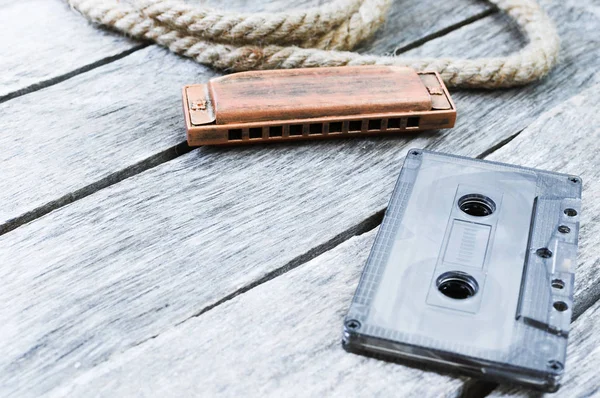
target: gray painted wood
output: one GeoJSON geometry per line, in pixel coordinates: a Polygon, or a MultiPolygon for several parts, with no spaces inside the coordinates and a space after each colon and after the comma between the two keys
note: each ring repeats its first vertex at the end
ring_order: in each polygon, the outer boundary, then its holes
{"type": "MultiPolygon", "coordinates": [[[[46,391],[123,351],[157,335],[271,273],[299,264],[304,258],[353,233],[352,229],[385,206],[406,148],[422,146],[474,156],[525,127],[536,116],[593,81],[598,48],[587,26],[597,21],[595,14],[582,12],[578,5],[568,4],[552,10],[562,29],[566,58],[560,69],[539,85],[497,92],[466,92],[458,94],[459,124],[453,131],[387,139],[349,140],[293,145],[228,149],[202,148],[104,190],[0,237],[0,255],[11,266],[0,269],[0,316],[11,321],[0,327],[11,343],[0,361],[0,384],[15,393],[46,391]]],[[[494,16],[483,23],[427,43],[432,53],[473,36],[489,35],[487,46],[500,45],[515,33],[506,33],[505,25],[494,16]]],[[[140,112],[120,114],[122,129],[138,122],[140,112]]],[[[157,115],[155,128],[173,134],[181,127],[161,125],[157,115]]]]}
{"type": "Polygon", "coordinates": [[[582,209],[579,242],[578,267],[576,272],[574,316],[578,316],[600,298],[600,275],[597,270],[600,265],[600,247],[598,239],[600,235],[600,204],[597,200],[600,196],[600,153],[597,149],[600,138],[600,116],[596,110],[600,107],[600,98],[597,94],[600,84],[596,84],[558,106],[545,113],[527,128],[515,139],[488,157],[488,159],[582,176],[583,182],[582,209]]]}
{"type": "MultiPolygon", "coordinates": [[[[569,338],[568,353],[564,383],[558,393],[544,395],[549,398],[557,396],[567,398],[596,397],[600,395],[600,383],[598,379],[598,369],[600,365],[600,345],[598,341],[598,331],[600,327],[600,302],[597,302],[573,323],[569,338]]],[[[511,397],[541,397],[537,394],[506,387],[501,387],[489,394],[490,398],[511,397]]]]}
{"type": "MultiPolygon", "coordinates": [[[[0,102],[31,91],[57,83],[72,76],[109,62],[139,48],[141,43],[114,32],[91,25],[82,16],[70,9],[64,0],[7,0],[0,3],[0,46],[0,102]]],[[[249,2],[245,0],[231,0],[227,2],[228,10],[242,10],[271,11],[291,8],[288,2],[280,0],[262,0],[258,2],[249,2]]],[[[323,1],[315,0],[297,0],[292,7],[305,7],[319,5],[323,1]]],[[[210,0],[203,3],[215,7],[222,7],[220,0],[210,0]]],[[[428,29],[436,29],[433,25],[428,29]]],[[[423,32],[414,32],[418,35],[423,32]]]]}
{"type": "MultiPolygon", "coordinates": [[[[212,70],[152,46],[119,60],[40,91],[0,104],[0,123],[3,133],[0,137],[0,178],[4,183],[0,195],[0,233],[4,232],[1,225],[13,220],[4,231],[48,211],[44,206],[52,209],[72,200],[71,196],[80,197],[119,179],[114,173],[141,163],[143,169],[169,158],[166,153],[175,145],[185,140],[181,108],[180,89],[183,84],[204,82],[216,74],[212,70]],[[14,219],[29,212],[25,220],[14,219]]],[[[390,36],[388,43],[379,36],[373,51],[378,51],[386,46],[393,46],[397,39],[390,29],[403,27],[402,43],[409,44],[461,20],[468,19],[482,8],[470,0],[458,5],[448,18],[443,17],[449,10],[432,5],[431,0],[410,7],[411,15],[401,13],[396,4],[389,18],[397,25],[389,25],[385,30],[390,36]],[[435,22],[427,25],[422,22],[427,18],[413,18],[423,14],[430,14],[435,22]]],[[[94,35],[95,29],[86,25],[82,17],[73,13],[57,0],[52,0],[32,13],[40,19],[35,28],[42,31],[55,29],[54,25],[63,23],[55,36],[61,40],[104,56],[97,46],[86,43],[86,35],[94,35]],[[77,42],[67,34],[76,30],[72,24],[88,33],[77,34],[83,38],[77,42]]],[[[18,56],[4,57],[2,51],[9,52],[15,44],[4,44],[0,49],[0,60],[11,73],[41,77],[35,70],[70,70],[60,57],[72,57],[83,62],[85,55],[63,48],[51,41],[49,47],[36,54],[37,64],[18,56]],[[48,63],[57,64],[49,69],[48,63]]],[[[234,9],[269,11],[285,8],[289,2],[278,0],[251,2],[240,0],[227,4],[234,9]]],[[[11,13],[0,13],[21,26],[26,25],[22,19],[28,14],[21,9],[34,0],[7,6],[11,13]]],[[[97,30],[98,42],[117,40],[113,35],[97,30]]],[[[307,0],[294,6],[319,4],[313,0],[307,0]]],[[[219,1],[215,0],[213,6],[220,6],[219,1]]]]}
{"type": "MultiPolygon", "coordinates": [[[[274,396],[288,395],[321,396],[329,394],[359,396],[369,395],[454,396],[462,392],[461,380],[344,353],[339,344],[341,324],[374,237],[372,231],[348,241],[294,270],[261,285],[198,317],[193,317],[153,339],[109,360],[54,391],[57,396],[88,395],[109,396],[166,394],[176,396],[195,394],[237,396],[244,392],[274,396]]],[[[593,200],[600,191],[600,154],[592,149],[600,137],[600,116],[593,111],[600,106],[596,85],[543,114],[512,141],[489,157],[493,160],[581,175],[584,181],[584,202],[581,219],[580,252],[575,296],[577,305],[581,304],[582,296],[598,295],[589,291],[589,287],[597,285],[600,279],[596,272],[600,257],[598,246],[600,204],[593,200]],[[569,130],[569,135],[564,134],[565,125],[569,130]]],[[[585,396],[599,388],[595,380],[600,354],[593,331],[600,323],[597,303],[575,322],[569,348],[570,352],[567,381],[560,395],[567,390],[569,396],[585,396]]]]}
{"type": "Polygon", "coordinates": [[[1,176],[3,188],[0,194],[0,223],[8,220],[94,182],[126,167],[139,162],[185,140],[185,133],[182,129],[181,88],[185,83],[205,81],[216,75],[212,70],[171,54],[167,50],[152,46],[136,52],[120,60],[77,76],[54,86],[0,104],[0,122],[6,134],[0,135],[0,152],[1,176]]]}
{"type": "Polygon", "coordinates": [[[51,396],[229,396],[287,396],[395,396],[444,397],[456,396],[462,388],[463,380],[346,353],[341,346],[341,324],[375,235],[375,230],[358,237],[354,237],[327,253],[218,307],[202,316],[193,318],[143,345],[129,350],[52,392],[51,396]]]}
{"type": "Polygon", "coordinates": [[[384,25],[375,35],[372,39],[361,45],[358,51],[375,54],[391,54],[408,46],[412,46],[416,38],[431,38],[451,28],[458,26],[493,11],[490,3],[474,0],[462,0],[458,2],[406,1],[394,1],[387,17],[384,25]]]}
{"type": "Polygon", "coordinates": [[[71,11],[64,1],[58,0],[19,0],[0,3],[0,87],[0,100],[10,94],[31,88],[31,86],[52,80],[86,66],[103,61],[133,48],[139,44],[115,33],[99,30],[89,24],[79,15],[71,11]]]}
{"type": "MultiPolygon", "coordinates": [[[[597,200],[600,196],[600,155],[597,150],[597,145],[600,138],[600,116],[596,111],[600,105],[600,100],[597,95],[600,85],[596,85],[549,112],[537,121],[515,140],[516,145],[508,144],[490,157],[502,161],[508,161],[520,159],[522,164],[534,167],[541,167],[581,175],[584,185],[579,243],[578,264],[576,273],[574,314],[577,318],[573,324],[569,340],[568,354],[563,386],[558,394],[562,397],[575,397],[594,396],[600,393],[600,384],[597,379],[597,370],[600,365],[600,354],[597,331],[600,324],[598,313],[600,293],[600,276],[597,271],[600,264],[600,252],[598,238],[600,234],[600,205],[597,200]]],[[[534,394],[507,387],[500,387],[491,394],[492,397],[509,396],[528,396],[534,394]]]]}

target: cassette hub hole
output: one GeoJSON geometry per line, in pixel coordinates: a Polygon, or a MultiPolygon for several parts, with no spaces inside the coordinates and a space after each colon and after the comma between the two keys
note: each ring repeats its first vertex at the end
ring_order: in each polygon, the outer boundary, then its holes
{"type": "Polygon", "coordinates": [[[496,205],[494,201],[488,197],[480,194],[470,194],[462,196],[459,200],[458,203],[459,208],[465,213],[472,216],[478,217],[482,217],[491,215],[496,209],[496,205]]]}
{"type": "Polygon", "coordinates": [[[452,272],[447,272],[439,276],[436,282],[437,287],[440,292],[446,296],[453,299],[461,300],[469,298],[475,295],[478,291],[479,287],[477,282],[473,277],[466,273],[458,271],[450,271],[452,272]]]}
{"type": "Polygon", "coordinates": [[[557,301],[553,303],[553,306],[557,311],[562,312],[566,311],[568,309],[568,305],[565,302],[561,301],[557,301]]]}

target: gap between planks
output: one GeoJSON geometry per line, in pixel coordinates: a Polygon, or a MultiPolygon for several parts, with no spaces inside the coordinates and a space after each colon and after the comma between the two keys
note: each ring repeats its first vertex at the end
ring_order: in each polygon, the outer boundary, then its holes
{"type": "Polygon", "coordinates": [[[176,158],[189,152],[193,149],[184,141],[141,161],[109,175],[93,183],[25,213],[0,225],[0,235],[7,233],[19,227],[51,212],[88,196],[100,190],[115,184],[176,158]]]}
{"type": "MultiPolygon", "coordinates": [[[[299,256],[293,259],[284,265],[268,273],[259,279],[245,285],[225,296],[221,299],[203,308],[196,313],[174,324],[174,326],[178,326],[194,318],[202,315],[240,295],[241,295],[275,278],[300,266],[325,253],[334,249],[341,244],[350,239],[368,232],[378,227],[382,222],[387,206],[386,206],[366,218],[361,222],[342,232],[326,242],[313,248],[299,256]]],[[[506,145],[520,134],[523,130],[517,133],[504,140],[485,151],[474,157],[477,159],[482,159],[506,145]]],[[[134,346],[142,345],[147,341],[157,337],[161,334],[157,334],[138,342],[134,346]]],[[[469,394],[468,396],[478,396],[469,394]]]]}
{"type": "MultiPolygon", "coordinates": [[[[350,239],[354,237],[360,236],[371,231],[380,226],[387,206],[368,217],[358,224],[355,225],[326,242],[293,259],[281,267],[274,270],[259,279],[241,287],[217,301],[203,308],[195,314],[174,324],[173,327],[178,327],[193,319],[205,314],[219,306],[235,298],[248,292],[273,279],[299,267],[324,254],[336,248],[350,239]]],[[[498,384],[471,379],[466,382],[462,396],[466,398],[483,398],[496,388],[498,384]]],[[[504,140],[478,155],[474,158],[482,159],[504,146],[518,136],[522,130],[517,133],[504,140]]],[[[159,333],[142,340],[131,346],[131,348],[143,345],[149,341],[158,338],[162,333],[159,333]]]]}
{"type": "Polygon", "coordinates": [[[67,73],[45,80],[37,82],[28,86],[9,93],[0,97],[0,104],[10,100],[60,83],[78,75],[85,73],[123,58],[139,50],[149,46],[149,43],[142,43],[129,49],[114,55],[106,57],[91,63],[75,69],[67,73]]]}
{"type": "Polygon", "coordinates": [[[399,56],[403,53],[416,48],[430,41],[444,36],[467,25],[492,15],[499,11],[497,7],[494,4],[492,7],[462,21],[447,27],[424,37],[413,42],[400,47],[396,47],[391,53],[395,56],[399,56]]]}
{"type": "MultiPolygon", "coordinates": [[[[516,162],[519,158],[517,153],[528,153],[523,163],[528,166],[533,167],[538,167],[545,166],[552,169],[560,168],[569,163],[569,153],[577,153],[576,149],[587,148],[595,139],[594,134],[589,134],[589,127],[582,122],[581,114],[587,114],[597,105],[593,100],[587,101],[599,86],[588,89],[585,93],[573,97],[562,104],[544,114],[533,123],[528,128],[524,130],[526,133],[522,139],[515,141],[512,145],[507,148],[498,148],[499,152],[490,158],[496,161],[511,161],[516,162]],[[566,157],[553,161],[549,155],[555,150],[553,145],[548,142],[553,142],[559,145],[565,149],[566,157]],[[575,139],[571,142],[566,138],[561,135],[562,127],[565,124],[574,127],[573,135],[575,139]],[[541,133],[546,131],[549,136],[544,137],[541,133]],[[520,148],[525,150],[520,152],[520,148]]],[[[593,166],[597,157],[593,151],[589,151],[581,160],[574,162],[584,175],[583,177],[584,181],[584,195],[592,195],[599,189],[594,182],[598,179],[594,178],[597,174],[593,166]],[[593,182],[586,184],[585,181],[588,179],[593,182]]],[[[485,396],[493,390],[496,384],[473,381],[468,381],[464,386],[462,391],[463,396],[476,397],[481,397],[485,396]]],[[[204,329],[194,325],[180,325],[185,322],[181,322],[177,324],[182,326],[185,330],[176,330],[172,329],[166,333],[168,335],[167,339],[172,337],[174,333],[186,336],[194,336],[192,339],[202,341],[202,335],[198,336],[194,333],[190,333],[189,328],[198,331],[204,329]]],[[[580,299],[578,308],[573,314],[573,323],[582,315],[586,315],[585,311],[591,306],[598,303],[598,294],[582,306],[580,299]]],[[[583,237],[587,237],[594,234],[594,231],[589,231],[589,226],[595,213],[594,203],[588,203],[582,213],[587,215],[587,225],[583,237]]],[[[587,381],[589,371],[593,371],[594,366],[588,366],[589,369],[582,372],[586,374],[573,373],[576,369],[572,369],[571,378],[567,372],[567,383],[574,383],[572,377],[582,377],[587,381]]],[[[596,255],[592,247],[589,246],[590,242],[587,240],[584,246],[583,261],[585,262],[596,255]]],[[[580,269],[576,285],[578,296],[582,295],[582,276],[585,280],[585,275],[594,270],[584,273],[585,269],[580,269]]],[[[128,350],[130,354],[124,353],[117,362],[117,368],[126,363],[132,361],[123,361],[124,357],[129,357],[132,352],[128,350]]],[[[325,280],[319,291],[327,293],[326,285],[328,280],[327,273],[323,276],[325,280]]],[[[324,258],[334,257],[336,251],[332,250],[327,253],[323,253],[324,258]]],[[[118,381],[112,386],[118,388],[123,388],[123,384],[118,381]]],[[[238,298],[235,305],[246,302],[245,298],[238,298]]],[[[582,326],[576,324],[575,335],[581,335],[578,330],[582,326]]],[[[109,368],[116,369],[113,365],[102,364],[104,369],[109,368]]],[[[572,172],[576,171],[573,167],[566,166],[568,171],[572,172]]],[[[275,281],[270,281],[278,286],[281,279],[275,281]]],[[[361,255],[365,256],[364,248],[360,250],[361,255]]],[[[588,384],[578,388],[591,388],[588,384]]],[[[372,240],[374,236],[371,232],[368,238],[372,240]]],[[[103,385],[102,380],[98,380],[96,384],[103,385]]],[[[119,376],[120,369],[113,373],[119,376]]],[[[316,265],[324,260],[316,260],[316,265]]],[[[220,318],[216,315],[211,315],[212,318],[220,318]]],[[[305,269],[300,271],[305,273],[309,271],[305,269]]],[[[286,291],[280,287],[277,291],[286,291]]],[[[258,295],[254,293],[249,296],[254,297],[258,295]]],[[[228,308],[232,308],[232,304],[224,307],[228,308]]],[[[153,352],[146,348],[144,352],[153,352]]],[[[334,270],[326,272],[335,274],[334,270]]],[[[345,262],[333,261],[337,264],[345,262]]],[[[339,255],[345,255],[343,250],[339,255]]],[[[185,359],[189,361],[190,354],[185,359]]],[[[574,349],[571,343],[570,349],[574,349]]],[[[165,345],[165,347],[171,347],[171,345],[165,345]]],[[[79,384],[79,388],[85,385],[79,384]]],[[[285,281],[281,283],[285,286],[285,281]]],[[[164,358],[167,362],[169,358],[164,358]]],[[[145,369],[143,365],[140,369],[145,369]]],[[[366,224],[365,229],[369,227],[366,224]]],[[[159,342],[157,346],[161,347],[159,342]]],[[[248,293],[251,289],[246,290],[248,293]]],[[[286,280],[287,276],[282,280],[286,280]]],[[[388,370],[392,371],[392,367],[388,370]]],[[[128,374],[126,370],[124,374],[128,374]]],[[[118,378],[123,380],[123,377],[118,378]]],[[[241,311],[244,313],[248,311],[241,311]]],[[[86,381],[94,380],[90,379],[86,381]]]]}
{"type": "MultiPolygon", "coordinates": [[[[385,212],[387,208],[387,206],[372,215],[326,242],[293,259],[281,267],[274,270],[259,279],[241,287],[217,301],[203,308],[193,315],[179,321],[172,326],[178,327],[193,319],[205,314],[225,303],[258,287],[269,281],[274,279],[307,263],[316,258],[333,250],[350,239],[367,233],[380,226],[385,212]]],[[[496,388],[499,384],[473,379],[467,379],[464,384],[463,391],[461,395],[464,398],[484,398],[496,388]]],[[[521,130],[491,147],[478,155],[474,157],[478,159],[483,159],[509,143],[519,135],[523,130],[521,130]]],[[[131,348],[141,346],[150,341],[158,337],[163,333],[158,333],[140,341],[130,347],[131,348]]]]}
{"type": "MultiPolygon", "coordinates": [[[[120,170],[92,183],[6,221],[0,225],[0,236],[62,207],[84,198],[98,191],[167,162],[185,154],[194,149],[188,146],[186,140],[178,144],[120,170]]],[[[109,56],[78,68],[59,76],[35,83],[29,86],[9,93],[0,97],[0,104],[9,100],[23,96],[60,83],[74,77],[124,58],[137,51],[152,45],[151,43],[140,43],[140,44],[114,55],[109,56]]],[[[395,56],[416,48],[434,39],[442,37],[460,28],[498,12],[498,8],[490,4],[490,8],[415,40],[393,50],[395,56]]],[[[359,52],[369,52],[369,47],[361,47],[359,52]]]]}

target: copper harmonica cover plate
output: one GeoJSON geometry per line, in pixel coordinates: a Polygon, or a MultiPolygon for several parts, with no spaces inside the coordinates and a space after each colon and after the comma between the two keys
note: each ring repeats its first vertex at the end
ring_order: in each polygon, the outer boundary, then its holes
{"type": "Polygon", "coordinates": [[[350,115],[363,113],[419,111],[431,110],[431,97],[416,72],[410,68],[389,66],[355,66],[306,69],[243,72],[213,79],[208,84],[215,106],[216,124],[269,121],[274,119],[278,120],[350,115]]]}

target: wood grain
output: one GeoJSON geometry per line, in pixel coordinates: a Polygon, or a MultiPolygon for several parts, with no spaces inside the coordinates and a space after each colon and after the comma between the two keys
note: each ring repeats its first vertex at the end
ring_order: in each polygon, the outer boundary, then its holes
{"type": "Polygon", "coordinates": [[[595,111],[600,105],[600,98],[597,94],[600,84],[596,84],[560,105],[545,113],[508,144],[489,156],[488,159],[576,175],[580,175],[583,180],[582,209],[579,242],[578,266],[576,276],[573,316],[577,317],[600,298],[600,275],[597,271],[600,261],[599,237],[600,233],[600,204],[597,199],[600,195],[600,152],[595,150],[600,139],[600,115],[595,111]]]}
{"type": "MultiPolygon", "coordinates": [[[[210,70],[154,46],[48,88],[0,104],[0,123],[3,133],[0,137],[0,178],[4,183],[0,195],[0,234],[63,205],[119,180],[115,173],[141,164],[140,171],[148,167],[144,164],[156,165],[150,158],[169,159],[164,154],[185,140],[184,124],[182,119],[180,89],[185,84],[204,82],[216,74],[210,70]]],[[[105,40],[116,40],[115,36],[88,26],[82,17],[72,12],[58,0],[43,2],[35,29],[54,29],[54,24],[62,24],[68,35],[73,23],[85,30],[78,41],[62,38],[73,45],[82,47],[77,50],[62,49],[51,40],[46,48],[36,53],[36,63],[15,56],[3,57],[3,51],[9,52],[14,44],[4,44],[0,49],[0,62],[10,62],[0,69],[10,69],[10,73],[37,76],[27,84],[52,77],[39,75],[35,70],[49,71],[48,63],[57,63],[64,57],[85,58],[81,51],[93,50],[94,54],[101,54],[99,48],[86,42],[86,35],[96,35],[105,40]],[[32,65],[30,69],[21,70],[27,65],[32,65]]],[[[444,18],[447,9],[433,6],[433,0],[429,0],[412,7],[413,16],[403,13],[395,6],[389,18],[402,25],[404,43],[410,44],[469,17],[483,8],[471,0],[456,6],[451,18],[444,18]],[[425,24],[413,15],[427,15],[432,23],[425,24]]],[[[260,2],[238,0],[227,3],[232,9],[262,11],[271,11],[289,7],[288,2],[280,0],[264,0],[260,2]]],[[[8,5],[12,13],[1,13],[19,26],[26,25],[23,20],[28,14],[21,9],[34,0],[8,5]]],[[[296,7],[318,5],[320,1],[307,0],[295,3],[296,7]]],[[[222,6],[218,0],[208,5],[222,6]]],[[[390,37],[389,44],[397,42],[395,37],[390,37]]],[[[73,70],[66,67],[60,73],[73,70]]],[[[22,42],[19,52],[26,48],[22,42]]],[[[381,37],[377,43],[385,43],[381,37]]]]}
{"type": "Polygon", "coordinates": [[[387,16],[384,26],[377,32],[373,38],[362,44],[358,50],[360,52],[375,54],[399,54],[408,48],[421,44],[425,41],[444,34],[464,24],[469,23],[493,12],[493,8],[490,3],[474,0],[462,0],[458,2],[406,1],[394,1],[387,16]]]}
{"type": "Polygon", "coordinates": [[[192,81],[204,81],[216,75],[212,70],[172,55],[167,50],[152,46],[136,52],[127,57],[40,91],[17,98],[0,105],[0,122],[5,133],[0,136],[0,159],[3,188],[0,194],[0,224],[43,205],[47,202],[82,188],[126,167],[139,162],[185,140],[185,133],[182,129],[181,86],[192,81]]]}
{"type": "MultiPolygon", "coordinates": [[[[0,269],[0,318],[9,320],[0,329],[9,345],[0,361],[0,384],[13,394],[44,392],[93,367],[121,351],[138,344],[203,311],[245,287],[290,268],[327,245],[352,234],[353,229],[385,206],[406,148],[423,146],[473,156],[512,136],[540,114],[594,80],[598,48],[591,27],[598,17],[573,3],[552,9],[564,35],[565,59],[560,69],[543,83],[525,88],[498,92],[458,92],[459,126],[451,132],[393,139],[352,140],[312,144],[228,149],[202,148],[97,193],[0,237],[0,258],[11,266],[0,269]]],[[[478,35],[488,35],[488,46],[498,46],[516,34],[507,34],[505,24],[495,16],[427,44],[432,52],[478,35]]],[[[173,134],[181,129],[174,120],[162,124],[161,115],[154,115],[145,130],[136,129],[140,112],[116,111],[120,128],[134,135],[139,143],[154,139],[151,133],[173,134]]],[[[81,139],[80,163],[93,146],[82,146],[87,140],[81,139]]],[[[101,130],[93,123],[89,124],[93,134],[101,130]]],[[[25,170],[38,171],[34,167],[24,164],[25,170]]],[[[101,87],[103,80],[93,82],[101,87]]]]}
{"type": "MultiPolygon", "coordinates": [[[[374,237],[373,231],[345,243],[307,263],[236,298],[198,317],[194,317],[155,338],[112,359],[53,392],[60,396],[83,395],[93,391],[100,396],[167,393],[171,395],[192,395],[198,392],[235,396],[246,390],[275,396],[288,395],[322,396],[334,393],[338,395],[391,395],[394,391],[400,395],[423,396],[454,396],[462,391],[460,380],[344,353],[339,345],[340,326],[374,237]]],[[[575,298],[580,308],[583,297],[592,295],[587,287],[599,285],[600,277],[595,271],[600,260],[598,246],[600,205],[593,200],[600,191],[600,153],[588,150],[600,137],[600,117],[593,112],[600,104],[598,84],[543,114],[511,142],[490,156],[493,160],[581,175],[584,181],[584,204],[582,211],[579,260],[575,298]],[[570,135],[563,134],[564,126],[569,126],[570,135]],[[556,154],[559,147],[563,156],[556,154]]],[[[585,396],[599,387],[592,382],[600,357],[589,321],[600,305],[596,303],[575,322],[570,343],[569,376],[560,394],[567,390],[569,396],[585,396]],[[591,350],[591,357],[583,361],[580,357],[591,350]]]]}
{"type": "MultiPolygon", "coordinates": [[[[600,353],[597,335],[592,332],[600,325],[598,310],[600,306],[600,276],[597,271],[600,264],[599,238],[600,234],[600,204],[597,200],[600,196],[600,155],[596,149],[600,134],[600,115],[595,111],[600,105],[600,99],[597,94],[600,85],[595,85],[545,114],[529,127],[516,139],[490,156],[493,160],[513,162],[532,167],[539,167],[581,176],[583,180],[583,190],[581,223],[579,239],[578,266],[576,271],[573,315],[576,319],[572,326],[569,342],[566,372],[559,396],[572,397],[594,396],[600,389],[600,385],[597,381],[597,370],[600,365],[600,353]]],[[[508,387],[500,387],[491,394],[492,397],[509,396],[538,396],[531,393],[508,387]]]]}
{"type": "MultiPolygon", "coordinates": [[[[598,331],[600,327],[600,302],[596,302],[593,306],[586,310],[572,325],[567,352],[566,374],[563,385],[558,393],[544,395],[549,398],[558,396],[567,398],[596,397],[600,394],[600,384],[598,380],[598,369],[600,365],[600,345],[598,341],[598,331]]],[[[508,387],[501,387],[490,393],[489,398],[512,397],[532,397],[540,398],[539,394],[508,387]]]]}
{"type": "Polygon", "coordinates": [[[0,6],[0,70],[0,102],[12,96],[49,84],[53,81],[78,69],[94,64],[101,64],[109,59],[134,48],[140,44],[114,33],[100,30],[90,25],[79,15],[71,11],[64,1],[56,0],[21,0],[3,2],[0,6]]]}
{"type": "Polygon", "coordinates": [[[461,390],[462,380],[346,353],[341,346],[341,324],[375,234],[371,232],[349,240],[323,255],[218,307],[202,316],[194,318],[141,346],[132,349],[53,392],[52,396],[83,396],[92,392],[97,396],[259,396],[405,396],[409,393],[423,397],[455,397],[461,390]]]}

